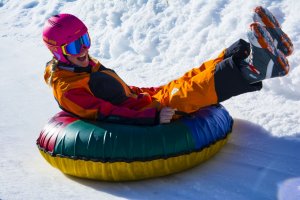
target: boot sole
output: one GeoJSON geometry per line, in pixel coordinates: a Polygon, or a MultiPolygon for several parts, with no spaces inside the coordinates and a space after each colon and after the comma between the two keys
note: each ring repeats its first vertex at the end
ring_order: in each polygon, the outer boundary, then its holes
{"type": "Polygon", "coordinates": [[[288,35],[283,32],[279,23],[275,17],[270,11],[266,9],[261,6],[259,6],[254,9],[254,13],[253,20],[260,23],[264,25],[271,34],[272,37],[272,34],[277,41],[279,45],[278,48],[287,56],[291,55],[294,49],[293,44],[291,40],[288,36],[288,35]]]}

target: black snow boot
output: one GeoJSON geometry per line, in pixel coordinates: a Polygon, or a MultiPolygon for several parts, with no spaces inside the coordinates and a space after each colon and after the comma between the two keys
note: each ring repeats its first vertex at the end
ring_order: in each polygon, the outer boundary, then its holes
{"type": "Polygon", "coordinates": [[[250,30],[247,34],[250,44],[250,55],[244,60],[240,61],[240,69],[245,79],[247,79],[249,83],[254,83],[269,78],[283,76],[287,74],[289,70],[289,66],[288,61],[285,56],[275,45],[272,37],[265,27],[259,23],[252,23],[250,26],[250,30]]]}

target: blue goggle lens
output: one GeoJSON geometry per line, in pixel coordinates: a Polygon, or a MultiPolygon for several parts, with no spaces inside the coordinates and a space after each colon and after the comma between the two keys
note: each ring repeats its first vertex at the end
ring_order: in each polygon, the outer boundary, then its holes
{"type": "Polygon", "coordinates": [[[87,48],[91,47],[90,46],[90,39],[88,33],[85,34],[78,39],[72,42],[65,46],[65,49],[68,54],[70,54],[75,55],[80,53],[83,46],[83,45],[87,48]]]}

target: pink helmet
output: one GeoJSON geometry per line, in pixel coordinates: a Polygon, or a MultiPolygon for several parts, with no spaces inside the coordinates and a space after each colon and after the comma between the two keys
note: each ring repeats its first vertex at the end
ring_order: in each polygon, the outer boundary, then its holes
{"type": "Polygon", "coordinates": [[[86,33],[87,33],[88,30],[84,23],[79,19],[73,15],[69,14],[59,14],[53,16],[48,19],[44,26],[43,31],[43,39],[46,45],[51,52],[52,52],[56,59],[60,61],[65,63],[69,63],[69,62],[63,54],[62,49],[59,47],[65,44],[69,43],[77,39],[86,33]]]}

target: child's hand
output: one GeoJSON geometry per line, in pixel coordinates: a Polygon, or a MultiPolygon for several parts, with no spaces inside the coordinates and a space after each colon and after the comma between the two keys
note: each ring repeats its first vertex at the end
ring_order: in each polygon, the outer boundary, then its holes
{"type": "Polygon", "coordinates": [[[175,110],[177,110],[170,107],[164,107],[160,112],[160,116],[159,114],[160,120],[160,124],[166,123],[170,123],[170,122],[172,118],[175,113],[175,110]]]}

